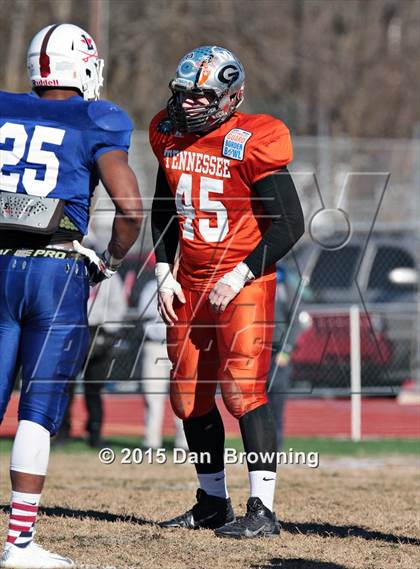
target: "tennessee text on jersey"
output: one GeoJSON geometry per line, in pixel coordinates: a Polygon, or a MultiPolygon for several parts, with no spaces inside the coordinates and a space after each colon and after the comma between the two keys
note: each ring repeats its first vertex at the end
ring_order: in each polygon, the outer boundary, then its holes
{"type": "Polygon", "coordinates": [[[197,152],[186,151],[182,151],[178,149],[164,149],[165,165],[167,169],[180,170],[187,172],[193,172],[226,178],[231,178],[230,169],[229,171],[230,160],[223,158],[197,152]]]}
{"type": "Polygon", "coordinates": [[[234,128],[226,134],[225,138],[224,138],[222,154],[227,157],[237,160],[243,160],[244,156],[245,146],[247,142],[252,135],[252,133],[238,128],[234,128]]]}

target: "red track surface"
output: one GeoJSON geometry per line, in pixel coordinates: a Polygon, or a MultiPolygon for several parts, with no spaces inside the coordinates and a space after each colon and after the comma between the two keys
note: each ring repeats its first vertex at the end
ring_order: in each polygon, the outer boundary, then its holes
{"type": "MultiPolygon", "coordinates": [[[[346,399],[308,399],[289,400],[286,407],[285,428],[285,436],[310,437],[350,437],[350,401],[346,399]]],[[[362,432],[364,437],[407,437],[414,438],[420,436],[420,407],[415,405],[400,405],[393,399],[366,399],[362,402],[362,432]]],[[[138,395],[105,395],[104,399],[105,403],[105,421],[104,432],[105,436],[116,435],[142,435],[144,407],[142,397],[138,395]]],[[[83,434],[86,415],[83,398],[76,395],[72,411],[72,434],[77,437],[83,434]]],[[[0,431],[0,436],[10,436],[14,434],[17,422],[16,418],[18,398],[14,393],[0,431]]],[[[239,435],[238,422],[229,415],[221,401],[219,405],[225,424],[228,435],[239,435]]],[[[164,427],[164,434],[173,434],[172,413],[168,402],[166,408],[164,427]]]]}

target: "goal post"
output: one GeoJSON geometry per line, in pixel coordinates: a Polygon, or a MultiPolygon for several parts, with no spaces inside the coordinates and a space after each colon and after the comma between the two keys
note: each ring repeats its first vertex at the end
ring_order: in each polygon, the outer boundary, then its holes
{"type": "Polygon", "coordinates": [[[361,441],[361,357],[360,334],[360,311],[357,305],[350,306],[350,356],[351,390],[351,437],[352,441],[361,441]]]}

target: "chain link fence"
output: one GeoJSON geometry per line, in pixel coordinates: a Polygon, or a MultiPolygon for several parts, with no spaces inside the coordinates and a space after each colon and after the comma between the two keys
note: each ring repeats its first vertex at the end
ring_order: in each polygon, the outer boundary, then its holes
{"type": "Polygon", "coordinates": [[[305,279],[304,295],[297,299],[296,286],[291,293],[296,300],[290,309],[294,311],[295,319],[290,318],[293,342],[292,363],[292,377],[296,388],[308,391],[331,389],[349,392],[350,344],[349,310],[352,305],[359,305],[361,312],[360,329],[361,341],[362,389],[368,392],[387,392],[395,390],[404,380],[418,376],[418,293],[416,283],[408,279],[418,267],[416,256],[416,236],[403,233],[374,233],[354,233],[346,247],[333,251],[326,250],[312,243],[304,245],[297,255],[289,256],[286,265],[292,282],[302,282],[302,274],[305,279]]]}

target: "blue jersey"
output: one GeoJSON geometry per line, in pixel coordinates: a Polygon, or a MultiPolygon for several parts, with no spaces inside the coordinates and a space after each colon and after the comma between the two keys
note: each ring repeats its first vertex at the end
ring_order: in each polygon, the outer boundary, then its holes
{"type": "Polygon", "coordinates": [[[0,191],[23,193],[35,196],[59,198],[65,201],[65,213],[84,235],[88,230],[90,199],[98,181],[96,162],[101,155],[112,150],[121,150],[128,151],[133,124],[127,114],[113,103],[106,101],[86,101],[79,96],[61,100],[42,99],[33,94],[13,94],[0,91],[0,191]]]}

